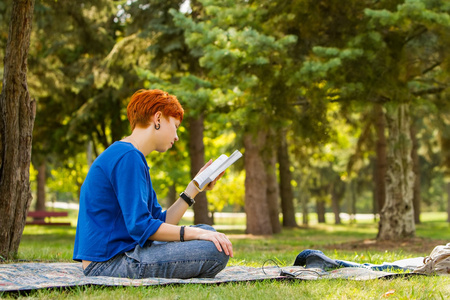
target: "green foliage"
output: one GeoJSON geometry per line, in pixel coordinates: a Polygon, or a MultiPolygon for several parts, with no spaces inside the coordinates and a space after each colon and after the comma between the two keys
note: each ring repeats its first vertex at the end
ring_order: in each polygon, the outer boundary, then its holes
{"type": "Polygon", "coordinates": [[[35,135],[36,145],[45,140],[53,141],[52,146],[42,147],[42,155],[57,154],[64,160],[85,150],[86,141],[92,140],[96,149],[101,144],[103,149],[127,131],[127,122],[120,117],[124,101],[136,88],[136,77],[134,73],[135,60],[129,58],[131,53],[142,52],[140,45],[130,38],[121,40],[122,23],[113,21],[114,16],[118,13],[113,1],[86,1],[82,3],[62,1],[43,1],[36,2],[34,33],[29,61],[30,69],[30,84],[32,91],[38,101],[38,109],[35,126],[40,130],[35,135]]]}
{"type": "Polygon", "coordinates": [[[307,62],[302,68],[300,74],[314,80],[327,77],[329,84],[337,85],[342,89],[344,98],[359,96],[362,91],[365,98],[386,97],[394,101],[404,101],[412,96],[414,90],[408,90],[403,87],[405,83],[413,85],[413,82],[430,83],[426,73],[419,74],[437,62],[431,56],[438,51],[438,40],[441,30],[449,27],[448,7],[444,6],[443,1],[418,1],[406,1],[392,10],[377,7],[364,9],[365,19],[355,37],[347,40],[347,46],[342,48],[330,47],[314,47],[313,51],[318,59],[307,62]],[[355,90],[355,85],[364,86],[365,90],[359,88],[355,90]],[[410,96],[400,96],[400,93],[406,93],[410,96]],[[407,67],[408,62],[415,62],[407,67]],[[435,5],[427,5],[431,2],[435,5]]]}
{"type": "MultiPolygon", "coordinates": [[[[186,118],[180,129],[180,140],[169,153],[148,156],[153,182],[161,200],[167,195],[170,186],[185,184],[190,179],[188,148],[189,132],[188,119],[205,114],[205,158],[215,158],[222,152],[228,152],[241,147],[241,134],[247,131],[270,130],[287,135],[295,180],[297,200],[308,192],[314,178],[321,177],[326,184],[338,178],[348,180],[360,177],[364,186],[361,207],[368,208],[371,188],[367,183],[370,173],[374,137],[371,131],[357,156],[356,151],[362,128],[370,122],[369,114],[373,102],[410,102],[417,110],[414,114],[419,129],[422,184],[422,195],[426,209],[444,209],[445,200],[442,196],[447,148],[444,137],[448,136],[448,95],[450,4],[441,0],[349,1],[344,5],[339,1],[268,1],[224,1],[212,0],[190,1],[190,10],[180,11],[183,0],[91,1],[69,1],[37,0],[36,4],[28,67],[29,90],[37,102],[37,113],[33,138],[33,164],[46,160],[53,171],[48,183],[51,191],[76,191],[85,173],[85,154],[89,140],[94,144],[94,156],[129,132],[125,111],[128,98],[139,88],[160,88],[176,95],[186,110],[186,118]]],[[[235,203],[240,203],[243,190],[241,163],[225,177],[215,192],[210,192],[211,205],[216,211],[226,206],[221,195],[237,189],[235,203]]],[[[10,6],[8,1],[0,1],[0,47],[3,51],[7,38],[10,6]]]]}
{"type": "MultiPolygon", "coordinates": [[[[240,211],[243,206],[244,208],[245,184],[245,172],[240,167],[243,161],[239,161],[229,168],[224,175],[216,185],[214,189],[207,194],[210,208],[210,211],[216,212],[220,212],[224,210],[224,208],[232,208],[233,211],[240,211]]],[[[215,159],[224,153],[230,155],[236,148],[232,148],[236,138],[236,134],[232,133],[225,133],[222,135],[205,137],[205,146],[207,150],[205,154],[208,159],[215,159]]]]}
{"type": "MultiPolygon", "coordinates": [[[[282,72],[283,63],[287,56],[288,47],[297,41],[295,36],[285,36],[280,38],[272,35],[261,26],[261,21],[267,13],[265,9],[261,9],[255,6],[239,3],[229,8],[223,3],[216,1],[204,1],[206,15],[205,20],[196,21],[191,18],[173,10],[171,12],[174,16],[175,24],[181,28],[185,28],[186,43],[199,57],[199,64],[209,71],[208,76],[214,82],[220,83],[222,89],[237,92],[235,96],[244,99],[246,109],[250,115],[253,111],[267,115],[273,115],[271,106],[275,106],[277,102],[268,99],[267,95],[272,87],[279,82],[282,72]],[[227,19],[220,17],[227,15],[227,19]]],[[[234,110],[238,109],[243,103],[236,98],[234,110]]],[[[246,119],[246,113],[242,116],[246,119]]]]}
{"type": "MultiPolygon", "coordinates": [[[[443,54],[442,49],[448,45],[448,29],[449,8],[445,1],[381,1],[377,3],[365,3],[365,7],[359,6],[351,7],[354,16],[358,16],[359,21],[352,36],[344,34],[343,39],[332,38],[312,47],[312,53],[298,71],[295,78],[304,82],[308,87],[305,95],[315,99],[319,97],[332,99],[343,103],[342,115],[346,120],[350,120],[348,112],[361,112],[361,116],[366,116],[365,112],[370,102],[406,102],[418,104],[419,101],[431,110],[436,100],[433,94],[439,93],[448,87],[448,80],[443,78],[442,74],[448,74],[447,62],[449,58],[447,54],[443,54]]],[[[368,165],[367,156],[358,158],[359,170],[363,170],[368,165]]],[[[431,171],[424,172],[428,186],[429,174],[435,174],[437,179],[441,175],[431,171]]],[[[349,123],[360,128],[364,122],[357,122],[357,120],[349,123]]],[[[352,155],[342,161],[351,164],[352,155]]],[[[429,190],[424,198],[431,199],[429,190]]],[[[359,136],[356,130],[351,136],[359,136]]],[[[423,191],[428,188],[422,183],[423,191]]],[[[367,148],[366,153],[370,154],[371,149],[367,148]]],[[[443,184],[433,184],[434,188],[443,184]]],[[[369,137],[367,145],[371,145],[369,137]]],[[[432,163],[426,168],[432,168],[432,163]]],[[[343,129],[342,124],[337,127],[343,129]]],[[[423,137],[431,135],[426,133],[423,137]]],[[[332,131],[327,132],[332,136],[332,131]]],[[[427,118],[428,114],[422,114],[427,118]]]]}
{"type": "Polygon", "coordinates": [[[86,157],[83,153],[72,159],[69,159],[67,163],[64,167],[55,168],[51,170],[50,174],[50,178],[47,179],[47,188],[49,189],[49,193],[67,193],[72,195],[72,199],[78,199],[78,195],[82,184],[88,172],[89,167],[86,161],[86,157]]]}

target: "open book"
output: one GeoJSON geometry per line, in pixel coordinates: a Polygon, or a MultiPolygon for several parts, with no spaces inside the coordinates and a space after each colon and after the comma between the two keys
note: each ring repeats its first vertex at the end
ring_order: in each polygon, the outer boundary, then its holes
{"type": "Polygon", "coordinates": [[[224,171],[231,165],[241,157],[242,157],[242,153],[236,149],[229,157],[227,155],[223,154],[218,158],[209,166],[199,174],[193,179],[195,185],[199,191],[203,191],[209,183],[213,181],[224,171]]]}

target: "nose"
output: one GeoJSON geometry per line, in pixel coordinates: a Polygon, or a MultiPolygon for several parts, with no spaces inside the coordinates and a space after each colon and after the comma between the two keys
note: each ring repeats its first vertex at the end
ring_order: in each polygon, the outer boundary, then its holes
{"type": "Polygon", "coordinates": [[[178,135],[176,133],[175,140],[176,141],[180,140],[179,139],[178,135]]]}

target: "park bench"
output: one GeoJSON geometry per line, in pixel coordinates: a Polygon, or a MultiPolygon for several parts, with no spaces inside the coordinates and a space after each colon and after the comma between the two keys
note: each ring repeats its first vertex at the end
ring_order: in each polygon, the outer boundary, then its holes
{"type": "Polygon", "coordinates": [[[27,217],[33,218],[33,221],[28,221],[27,220],[26,225],[48,225],[67,226],[71,226],[71,222],[52,222],[51,217],[67,217],[69,213],[65,212],[61,212],[41,211],[32,211],[28,212],[27,217]]]}

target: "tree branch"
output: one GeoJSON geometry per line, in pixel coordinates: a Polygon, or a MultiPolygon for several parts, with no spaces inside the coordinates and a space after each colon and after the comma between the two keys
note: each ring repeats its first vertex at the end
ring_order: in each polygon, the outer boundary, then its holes
{"type": "Polygon", "coordinates": [[[422,75],[423,75],[431,71],[435,68],[441,64],[441,62],[439,61],[422,71],[422,75]]]}
{"type": "Polygon", "coordinates": [[[410,41],[419,36],[428,31],[428,29],[424,26],[422,26],[418,28],[415,33],[410,36],[406,37],[406,39],[404,43],[405,44],[406,44],[410,41]]]}
{"type": "Polygon", "coordinates": [[[419,96],[433,94],[437,94],[445,90],[447,88],[445,87],[435,87],[437,88],[432,88],[424,90],[417,91],[411,93],[415,96],[419,96]]]}

